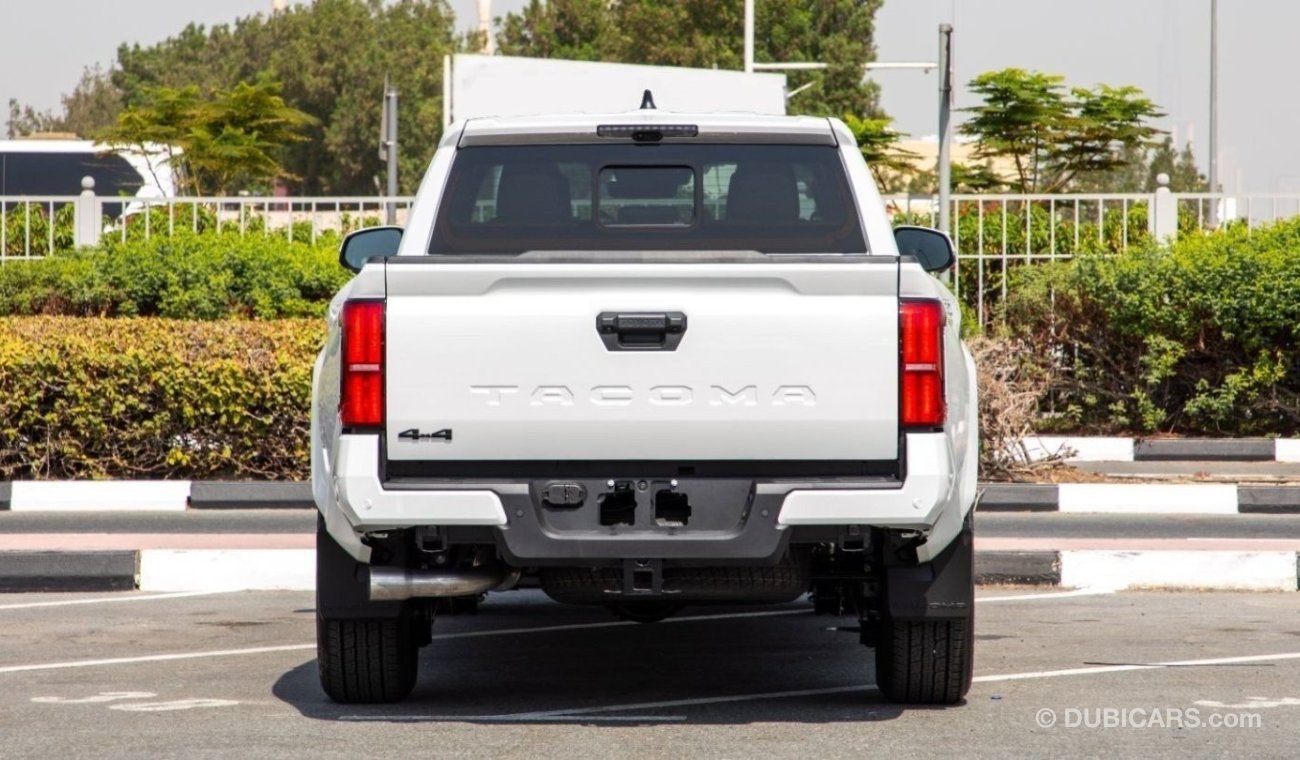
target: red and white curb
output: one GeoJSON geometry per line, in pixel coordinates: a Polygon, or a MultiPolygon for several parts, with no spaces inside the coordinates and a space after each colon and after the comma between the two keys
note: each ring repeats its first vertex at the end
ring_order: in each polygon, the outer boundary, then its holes
{"type": "Polygon", "coordinates": [[[986,484],[981,487],[978,510],[986,511],[1047,511],[1100,514],[1230,515],[1244,513],[1300,514],[1300,485],[1263,486],[1230,484],[1177,483],[1078,483],[1072,484],[986,484]]]}

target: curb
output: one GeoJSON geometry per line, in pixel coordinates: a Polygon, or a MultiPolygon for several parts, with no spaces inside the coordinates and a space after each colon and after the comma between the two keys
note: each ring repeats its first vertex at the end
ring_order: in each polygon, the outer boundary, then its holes
{"type": "Polygon", "coordinates": [[[1042,460],[1055,455],[1074,452],[1065,457],[1065,461],[1181,461],[1269,462],[1300,462],[1300,439],[1239,438],[1235,439],[1144,439],[1110,437],[1030,436],[1021,440],[1032,461],[1042,460]]]}
{"type": "MultiPolygon", "coordinates": [[[[135,551],[0,551],[0,592],[78,591],[83,592],[132,590],[166,592],[277,590],[309,591],[315,587],[314,549],[146,549],[135,551]]],[[[1160,550],[1087,550],[975,551],[975,580],[978,585],[1008,584],[1116,590],[1154,588],[1253,591],[1297,591],[1300,553],[1293,551],[1160,550]]]]}
{"type": "Polygon", "coordinates": [[[139,551],[9,551],[0,553],[0,592],[69,591],[92,592],[134,590],[137,586],[137,566],[139,551]]]}
{"type": "Polygon", "coordinates": [[[228,482],[209,481],[192,483],[189,498],[189,509],[233,509],[298,508],[315,509],[311,486],[310,482],[228,482]]]}
{"type": "MultiPolygon", "coordinates": [[[[979,509],[992,512],[1049,512],[1151,514],[1300,514],[1300,485],[1237,485],[1233,484],[1093,483],[1064,484],[982,483],[979,509]]],[[[89,511],[168,511],[239,509],[315,509],[310,482],[137,481],[0,481],[0,511],[31,512],[89,511]]]]}
{"type": "Polygon", "coordinates": [[[978,503],[978,510],[992,512],[1050,512],[1124,514],[1242,514],[1247,513],[1300,514],[1300,486],[1247,486],[1231,484],[1162,484],[1083,483],[1054,485],[1032,484],[990,484],[983,486],[978,503]]]}

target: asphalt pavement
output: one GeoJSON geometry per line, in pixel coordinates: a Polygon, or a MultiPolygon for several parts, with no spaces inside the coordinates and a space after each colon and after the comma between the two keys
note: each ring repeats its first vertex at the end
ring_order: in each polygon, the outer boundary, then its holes
{"type": "Polygon", "coordinates": [[[533,590],[493,595],[477,615],[440,618],[433,644],[422,652],[420,683],[409,701],[396,705],[334,705],[320,692],[315,673],[312,595],[304,592],[247,592],[197,595],[0,595],[5,644],[0,655],[0,729],[6,757],[564,757],[979,757],[1088,755],[1294,756],[1300,714],[1300,596],[1274,593],[1076,593],[981,590],[977,616],[976,682],[965,704],[947,708],[907,708],[885,703],[875,689],[870,651],[858,645],[851,618],[816,617],[805,603],[765,609],[691,607],[669,622],[648,625],[620,622],[603,610],[555,605],[533,590]]]}

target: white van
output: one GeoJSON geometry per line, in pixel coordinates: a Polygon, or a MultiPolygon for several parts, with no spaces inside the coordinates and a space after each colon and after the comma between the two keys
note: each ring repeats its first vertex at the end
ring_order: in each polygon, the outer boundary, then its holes
{"type": "MultiPolygon", "coordinates": [[[[82,178],[89,176],[95,180],[94,190],[97,195],[110,197],[160,198],[173,196],[175,189],[171,169],[161,151],[146,153],[134,150],[115,149],[107,145],[86,140],[26,138],[13,140],[0,140],[0,197],[10,201],[25,197],[75,196],[82,192],[82,178]]],[[[112,208],[115,204],[106,204],[105,212],[120,212],[120,207],[112,208]]]]}

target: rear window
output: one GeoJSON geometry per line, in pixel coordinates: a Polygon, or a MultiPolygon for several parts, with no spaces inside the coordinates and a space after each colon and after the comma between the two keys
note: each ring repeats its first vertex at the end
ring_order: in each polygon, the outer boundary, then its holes
{"type": "Polygon", "coordinates": [[[513,255],[529,251],[755,250],[766,253],[865,253],[866,247],[837,149],[829,146],[681,144],[625,144],[466,147],[457,152],[429,248],[431,254],[513,255]]]}

